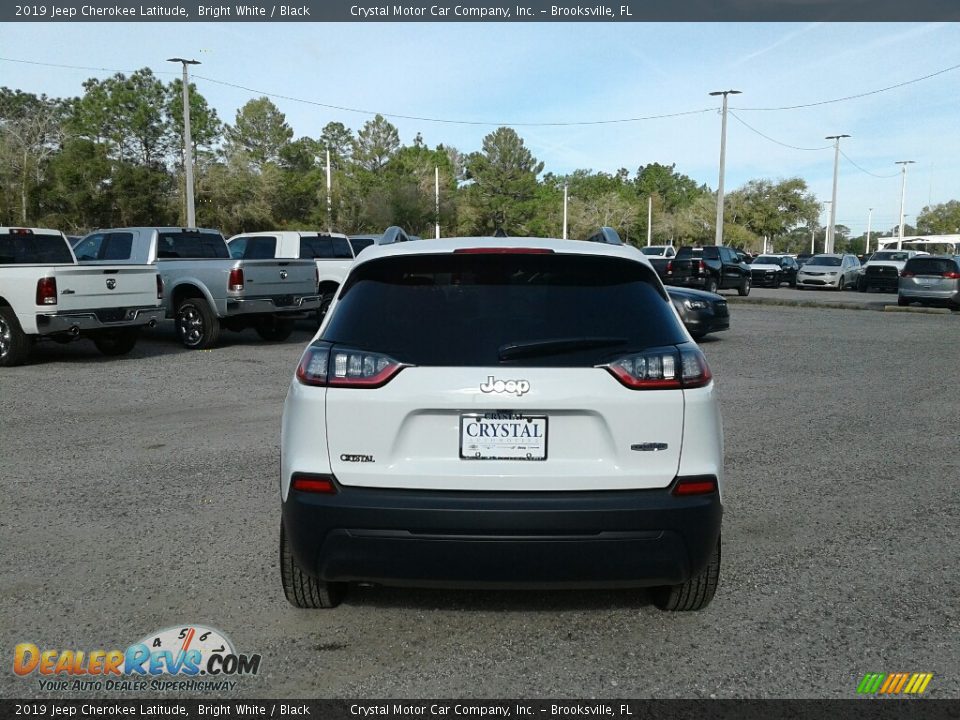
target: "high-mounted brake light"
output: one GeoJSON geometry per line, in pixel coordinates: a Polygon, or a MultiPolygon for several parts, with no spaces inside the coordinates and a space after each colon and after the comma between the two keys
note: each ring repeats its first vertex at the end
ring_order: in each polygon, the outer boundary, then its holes
{"type": "Polygon", "coordinates": [[[164,284],[161,275],[157,273],[156,277],[157,299],[159,300],[163,298],[164,284]]]}
{"type": "Polygon", "coordinates": [[[553,254],[554,250],[550,248],[534,248],[512,247],[477,247],[475,248],[458,248],[453,251],[454,254],[553,254]]]}
{"type": "Polygon", "coordinates": [[[336,348],[321,344],[309,346],[305,352],[296,371],[296,378],[305,385],[351,388],[377,388],[386,384],[407,365],[399,362],[383,354],[355,350],[336,348]]]}
{"type": "Polygon", "coordinates": [[[23,228],[11,228],[8,232],[12,235],[30,235],[34,233],[31,229],[23,228]]]}
{"type": "Polygon", "coordinates": [[[46,277],[38,279],[36,291],[36,305],[57,305],[57,285],[55,277],[46,277]]]}
{"type": "Polygon", "coordinates": [[[328,475],[318,475],[303,473],[293,473],[291,480],[291,488],[296,491],[313,493],[332,494],[337,494],[337,489],[332,476],[328,475]]]}
{"type": "Polygon", "coordinates": [[[235,268],[230,270],[228,284],[228,289],[231,291],[242,291],[244,288],[244,274],[242,268],[235,268]]]}
{"type": "Polygon", "coordinates": [[[705,386],[712,380],[712,374],[701,351],[694,347],[682,346],[651,349],[643,352],[626,355],[599,367],[604,367],[628,388],[640,390],[696,388],[705,386]]]}
{"type": "Polygon", "coordinates": [[[676,496],[687,496],[709,494],[717,491],[717,478],[713,476],[692,476],[688,477],[682,477],[678,479],[671,493],[676,496]]]}

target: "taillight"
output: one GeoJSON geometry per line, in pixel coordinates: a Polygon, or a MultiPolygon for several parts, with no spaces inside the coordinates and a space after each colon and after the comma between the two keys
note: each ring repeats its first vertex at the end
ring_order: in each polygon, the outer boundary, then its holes
{"type": "Polygon", "coordinates": [[[363,351],[335,348],[323,344],[308,346],[297,368],[296,378],[305,385],[353,388],[377,388],[383,386],[407,365],[399,362],[383,354],[363,351]]]}
{"type": "Polygon", "coordinates": [[[960,279],[960,272],[954,271],[948,271],[943,273],[943,278],[950,279],[960,279]]]}
{"type": "Polygon", "coordinates": [[[672,274],[673,270],[673,262],[672,260],[667,262],[666,267],[666,274],[672,274]]]}
{"type": "Polygon", "coordinates": [[[680,347],[658,348],[623,356],[603,366],[628,388],[640,390],[694,388],[706,386],[713,377],[702,351],[694,347],[682,346],[680,347]]]}
{"type": "Polygon", "coordinates": [[[706,265],[704,261],[700,260],[698,263],[698,267],[699,271],[701,274],[706,273],[706,265]]]}
{"type": "Polygon", "coordinates": [[[297,491],[314,493],[333,494],[337,494],[337,488],[332,476],[328,475],[318,475],[303,473],[293,473],[291,480],[291,488],[297,491]]]}
{"type": "Polygon", "coordinates": [[[160,274],[157,274],[156,277],[157,299],[159,300],[163,298],[164,283],[160,274]]]}
{"type": "Polygon", "coordinates": [[[672,492],[674,496],[685,496],[709,494],[717,491],[717,478],[713,476],[692,476],[678,478],[672,492]]]}
{"type": "Polygon", "coordinates": [[[235,268],[230,270],[228,284],[228,289],[231,291],[242,291],[244,288],[244,276],[242,268],[235,268]]]}
{"type": "Polygon", "coordinates": [[[915,275],[916,274],[910,271],[904,271],[901,273],[901,277],[914,277],[915,275]]]}
{"type": "Polygon", "coordinates": [[[52,277],[47,277],[38,279],[36,291],[36,305],[57,305],[57,289],[56,278],[52,277]]]}

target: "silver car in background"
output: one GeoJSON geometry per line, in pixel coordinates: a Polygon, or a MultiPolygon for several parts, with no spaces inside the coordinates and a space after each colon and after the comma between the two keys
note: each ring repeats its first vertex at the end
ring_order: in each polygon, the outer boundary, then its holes
{"type": "Polygon", "coordinates": [[[955,311],[960,309],[960,256],[937,256],[926,255],[914,257],[908,260],[899,278],[898,291],[898,305],[904,306],[914,303],[944,305],[955,311]]]}
{"type": "Polygon", "coordinates": [[[818,254],[806,262],[799,270],[797,274],[796,287],[800,289],[807,288],[829,288],[841,290],[856,284],[860,267],[860,263],[856,256],[851,254],[818,254]]]}

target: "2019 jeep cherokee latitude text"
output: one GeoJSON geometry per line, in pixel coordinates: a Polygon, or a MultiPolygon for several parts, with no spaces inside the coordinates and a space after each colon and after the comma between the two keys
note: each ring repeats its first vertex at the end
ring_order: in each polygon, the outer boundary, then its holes
{"type": "Polygon", "coordinates": [[[648,260],[635,248],[597,243],[526,238],[463,238],[371,247],[356,260],[315,340],[306,348],[290,387],[283,412],[281,485],[282,516],[280,556],[283,588],[290,603],[300,607],[336,606],[350,581],[389,585],[509,588],[654,587],[654,601],[665,610],[696,610],[709,604],[719,575],[723,441],[717,399],[708,364],[681,323],[648,260]]]}

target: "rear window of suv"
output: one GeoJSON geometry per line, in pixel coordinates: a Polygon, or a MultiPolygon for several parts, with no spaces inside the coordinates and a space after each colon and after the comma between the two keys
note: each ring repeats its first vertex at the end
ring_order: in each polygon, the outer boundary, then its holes
{"type": "Polygon", "coordinates": [[[47,234],[14,234],[3,232],[0,236],[0,265],[27,264],[59,264],[66,263],[73,264],[74,260],[67,242],[61,235],[47,234]]]}
{"type": "Polygon", "coordinates": [[[941,275],[947,272],[955,272],[959,269],[957,261],[947,258],[940,258],[918,257],[909,260],[906,264],[905,270],[918,275],[941,275]]]}
{"type": "Polygon", "coordinates": [[[610,257],[554,254],[445,254],[388,257],[361,264],[349,277],[322,340],[359,349],[386,353],[400,361],[423,366],[470,366],[517,365],[549,367],[593,366],[630,351],[687,342],[669,302],[660,295],[652,270],[636,262],[610,257]],[[515,350],[502,359],[504,347],[515,350]]]}

